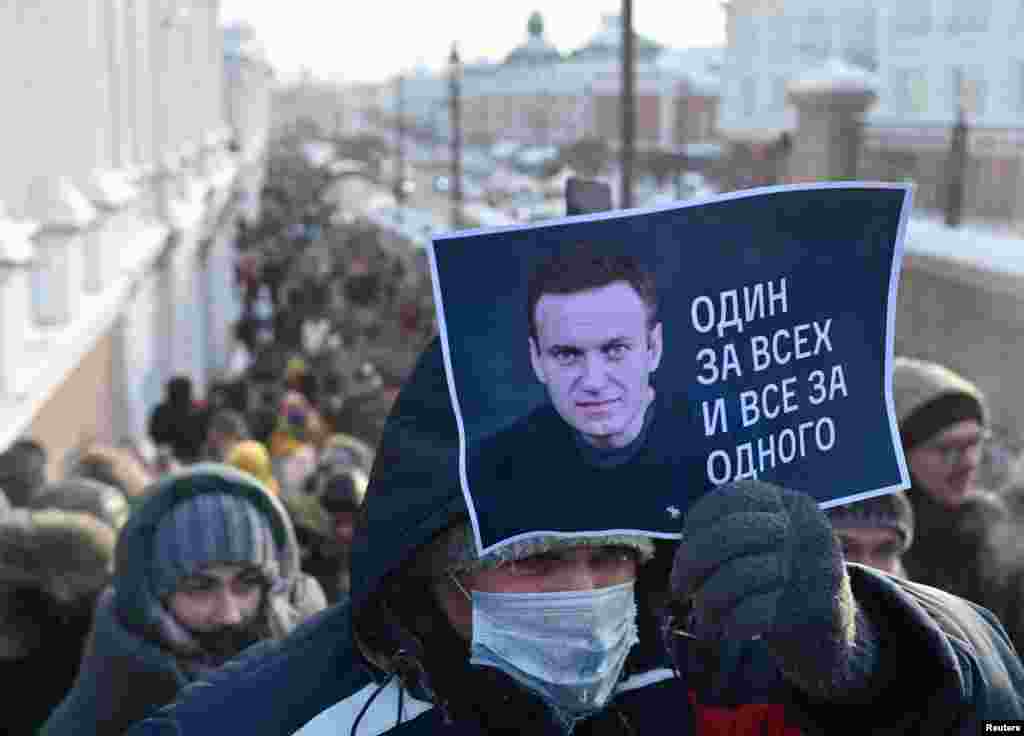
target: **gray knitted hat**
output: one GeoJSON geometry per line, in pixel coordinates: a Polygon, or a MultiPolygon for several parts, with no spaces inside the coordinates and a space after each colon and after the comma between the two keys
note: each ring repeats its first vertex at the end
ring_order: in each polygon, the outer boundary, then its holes
{"type": "Polygon", "coordinates": [[[274,582],[280,572],[280,554],[274,539],[270,520],[248,499],[227,494],[209,493],[194,496],[174,506],[158,525],[153,538],[152,581],[155,595],[163,596],[173,592],[181,579],[196,573],[205,567],[220,564],[254,565],[264,570],[269,582],[274,582]]]}
{"type": "Polygon", "coordinates": [[[567,537],[541,536],[513,542],[489,553],[482,558],[478,557],[471,525],[466,521],[452,526],[434,538],[418,555],[414,564],[414,572],[423,577],[439,577],[447,573],[462,572],[496,567],[503,563],[553,551],[582,547],[615,546],[627,547],[637,551],[641,563],[649,561],[654,555],[654,546],[651,538],[640,535],[608,535],[588,537],[567,537]]]}
{"type": "Polygon", "coordinates": [[[904,447],[908,449],[928,440],[947,427],[965,419],[975,419],[984,425],[988,420],[988,410],[985,397],[976,385],[948,368],[936,363],[905,357],[896,357],[893,361],[892,387],[897,419],[904,447]]]}
{"type": "Polygon", "coordinates": [[[895,530],[902,539],[904,551],[909,548],[913,540],[914,524],[913,510],[904,492],[897,492],[878,496],[827,509],[826,513],[834,529],[867,528],[882,528],[895,530]]]}

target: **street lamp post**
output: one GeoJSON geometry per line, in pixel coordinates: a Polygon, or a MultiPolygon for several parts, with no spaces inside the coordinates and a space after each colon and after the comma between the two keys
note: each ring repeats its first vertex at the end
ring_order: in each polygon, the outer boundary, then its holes
{"type": "Polygon", "coordinates": [[[396,166],[394,188],[395,203],[400,207],[405,201],[405,180],[404,143],[405,134],[404,117],[404,78],[400,73],[396,80],[396,115],[397,137],[396,166]]]}
{"type": "Polygon", "coordinates": [[[635,102],[635,63],[632,15],[632,0],[622,0],[622,13],[621,110],[621,147],[620,156],[621,178],[621,208],[633,207],[633,192],[632,185],[634,158],[635,120],[634,106],[635,102]]]}
{"type": "Polygon", "coordinates": [[[461,109],[461,64],[456,44],[453,43],[449,58],[450,72],[450,94],[449,98],[450,110],[451,138],[451,225],[453,229],[458,229],[462,222],[462,132],[461,109]]]}
{"type": "Polygon", "coordinates": [[[945,218],[945,224],[950,227],[957,227],[961,224],[964,200],[965,178],[968,159],[967,142],[968,135],[967,114],[967,102],[963,82],[961,78],[958,82],[958,94],[956,120],[952,133],[948,163],[948,188],[945,218]]]}

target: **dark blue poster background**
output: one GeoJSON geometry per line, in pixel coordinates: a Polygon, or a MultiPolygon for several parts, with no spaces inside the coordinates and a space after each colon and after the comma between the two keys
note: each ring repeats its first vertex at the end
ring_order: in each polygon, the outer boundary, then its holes
{"type": "Polygon", "coordinates": [[[460,427],[463,464],[461,477],[481,551],[538,533],[579,534],[621,530],[676,537],[685,510],[695,498],[720,482],[751,475],[803,491],[825,503],[909,485],[887,394],[895,293],[910,191],[904,185],[846,184],[752,190],[690,205],[650,211],[582,216],[522,228],[454,234],[433,241],[431,257],[448,381],[460,427]],[[596,470],[579,461],[575,446],[530,432],[507,447],[498,466],[484,467],[476,448],[550,400],[531,367],[527,336],[526,284],[535,265],[562,250],[584,246],[597,253],[632,253],[656,279],[663,333],[663,357],[651,380],[659,399],[645,442],[651,446],[623,466],[596,470]]]}

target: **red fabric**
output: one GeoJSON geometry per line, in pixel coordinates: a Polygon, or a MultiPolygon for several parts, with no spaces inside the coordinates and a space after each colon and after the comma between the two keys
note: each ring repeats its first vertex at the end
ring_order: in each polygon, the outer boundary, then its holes
{"type": "Polygon", "coordinates": [[[735,707],[710,706],[697,703],[695,695],[691,690],[689,696],[696,713],[696,731],[699,736],[751,736],[755,734],[759,736],[802,736],[802,731],[794,725],[786,723],[784,705],[769,703],[754,703],[742,704],[735,707]]]}

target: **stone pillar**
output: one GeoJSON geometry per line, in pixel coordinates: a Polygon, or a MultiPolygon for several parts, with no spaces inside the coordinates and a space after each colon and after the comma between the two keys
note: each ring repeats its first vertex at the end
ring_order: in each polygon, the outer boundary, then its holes
{"type": "Polygon", "coordinates": [[[168,379],[174,375],[177,358],[179,341],[176,331],[176,291],[174,281],[174,264],[176,252],[180,241],[180,235],[176,234],[171,237],[154,266],[155,280],[153,331],[155,335],[155,364],[159,366],[157,382],[162,389],[168,379]]]}
{"type": "Polygon", "coordinates": [[[174,220],[174,203],[182,197],[181,176],[182,164],[178,155],[168,152],[162,156],[152,177],[152,184],[154,192],[155,212],[156,216],[167,223],[174,220]]]}
{"type": "Polygon", "coordinates": [[[32,321],[30,293],[30,271],[33,255],[32,236],[36,228],[34,224],[19,222],[10,219],[0,206],[0,395],[17,395],[23,392],[29,372],[25,370],[23,363],[27,331],[32,321]]]}
{"type": "Polygon", "coordinates": [[[674,83],[661,89],[659,93],[659,145],[663,148],[669,149],[676,143],[675,136],[677,101],[679,95],[686,94],[685,87],[674,83]]]}
{"type": "Polygon", "coordinates": [[[58,169],[56,173],[71,176],[76,185],[82,186],[94,170],[112,168],[114,159],[114,101],[116,82],[110,73],[108,12],[112,12],[111,0],[83,0],[76,12],[83,14],[79,17],[67,14],[67,4],[61,3],[57,14],[67,26],[60,38],[77,38],[79,45],[74,56],[57,65],[59,73],[75,67],[75,76],[70,76],[62,84],[62,93],[54,95],[67,105],[65,111],[75,110],[74,117],[64,116],[58,106],[50,112],[58,117],[58,131],[64,133],[79,128],[86,128],[86,132],[73,136],[66,145],[81,147],[81,165],[72,169],[58,169]]]}
{"type": "Polygon", "coordinates": [[[109,123],[105,115],[104,59],[98,25],[98,0],[86,0],[70,3],[59,0],[12,0],[0,3],[0,45],[7,59],[0,91],[3,96],[4,134],[0,149],[0,195],[14,216],[25,218],[28,197],[27,180],[34,176],[69,176],[79,184],[108,156],[109,123]]]}
{"type": "Polygon", "coordinates": [[[877,99],[875,80],[867,71],[832,58],[821,67],[790,82],[787,88],[787,99],[798,108],[798,121],[788,165],[788,179],[793,182],[852,180],[857,178],[857,164],[861,147],[864,114],[877,99]]]}
{"type": "Polygon", "coordinates": [[[97,210],[98,219],[87,233],[84,240],[84,278],[83,285],[87,293],[98,293],[116,279],[120,263],[119,250],[123,245],[123,233],[117,232],[110,227],[117,213],[135,199],[138,194],[127,174],[118,171],[96,172],[89,180],[83,190],[97,210]]]}
{"type": "Polygon", "coordinates": [[[174,17],[166,0],[151,0],[147,27],[149,38],[150,92],[151,110],[152,162],[154,170],[159,169],[166,154],[175,148],[175,126],[177,115],[176,107],[181,104],[174,93],[174,59],[172,42],[174,17]]]}
{"type": "Polygon", "coordinates": [[[216,174],[219,168],[219,163],[218,143],[216,134],[208,131],[203,137],[199,153],[197,170],[199,175],[208,181],[216,174]]]}
{"type": "Polygon", "coordinates": [[[34,310],[36,322],[42,326],[63,326],[78,314],[83,287],[82,244],[96,218],[96,212],[86,197],[65,177],[37,179],[30,188],[28,212],[41,225],[34,238],[37,260],[34,272],[34,310]]]}
{"type": "Polygon", "coordinates": [[[20,214],[23,210],[25,172],[32,171],[34,139],[32,135],[33,126],[37,124],[29,111],[39,95],[34,78],[36,70],[22,62],[31,51],[31,44],[28,31],[32,29],[32,19],[17,2],[0,3],[0,45],[9,60],[0,79],[0,93],[4,102],[4,135],[0,137],[0,159],[4,162],[0,170],[0,198],[11,212],[20,214]]]}
{"type": "Polygon", "coordinates": [[[208,132],[204,138],[200,163],[200,173],[208,179],[222,171],[227,165],[226,147],[228,135],[224,128],[216,128],[208,132]]]}
{"type": "Polygon", "coordinates": [[[208,72],[207,51],[207,27],[209,20],[209,3],[205,2],[190,2],[191,12],[190,21],[183,30],[185,35],[185,62],[187,66],[185,74],[186,98],[190,111],[188,119],[188,138],[195,150],[195,163],[198,170],[202,167],[202,154],[206,133],[213,127],[209,124],[205,89],[208,72]]]}
{"type": "Polygon", "coordinates": [[[126,32],[129,13],[124,0],[105,0],[101,23],[104,30],[107,67],[110,131],[110,167],[114,169],[131,169],[135,163],[134,122],[134,87],[135,61],[126,32]]]}
{"type": "Polygon", "coordinates": [[[128,54],[131,71],[132,86],[128,93],[132,109],[131,117],[134,128],[132,139],[134,160],[141,173],[152,169],[157,158],[154,148],[154,80],[151,11],[152,3],[148,0],[128,0],[125,33],[129,49],[128,54]]]}
{"type": "Polygon", "coordinates": [[[224,143],[224,134],[225,122],[223,108],[223,91],[225,71],[224,62],[224,41],[219,22],[219,2],[210,2],[205,5],[205,16],[202,31],[202,97],[201,106],[206,131],[216,131],[224,143]]]}

